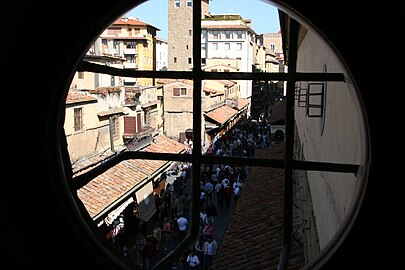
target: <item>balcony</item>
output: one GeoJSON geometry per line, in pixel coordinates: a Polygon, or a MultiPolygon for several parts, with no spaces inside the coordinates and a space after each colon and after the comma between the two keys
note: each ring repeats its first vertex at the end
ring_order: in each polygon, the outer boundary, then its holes
{"type": "Polygon", "coordinates": [[[146,126],[141,128],[143,129],[138,133],[134,134],[128,140],[128,134],[126,137],[124,133],[124,137],[127,139],[125,144],[130,151],[137,151],[146,147],[152,143],[153,139],[153,133],[154,129],[146,126]]]}
{"type": "Polygon", "coordinates": [[[124,54],[127,55],[136,55],[137,53],[137,49],[135,48],[128,48],[124,50],[124,54]]]}
{"type": "Polygon", "coordinates": [[[124,65],[124,69],[137,69],[137,64],[132,62],[125,62],[124,65]]]}

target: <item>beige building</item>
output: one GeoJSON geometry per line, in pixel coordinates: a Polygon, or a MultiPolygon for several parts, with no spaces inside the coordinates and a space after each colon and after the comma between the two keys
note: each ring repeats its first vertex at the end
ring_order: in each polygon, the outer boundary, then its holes
{"type": "MultiPolygon", "coordinates": [[[[203,118],[201,122],[201,137],[204,143],[209,144],[216,135],[220,133],[221,135],[237,122],[243,114],[246,114],[249,101],[238,98],[237,82],[226,80],[207,80],[203,81],[201,107],[203,114],[203,118]]],[[[184,139],[184,134],[193,129],[193,107],[192,103],[193,93],[193,85],[191,80],[162,80],[163,87],[164,117],[164,133],[172,139],[182,142],[184,139]]]]}
{"type": "MultiPolygon", "coordinates": [[[[116,56],[126,59],[124,66],[125,69],[156,70],[156,33],[159,29],[149,24],[140,21],[134,17],[122,17],[109,26],[100,36],[98,47],[101,54],[116,56]]],[[[130,86],[139,85],[148,86],[153,85],[153,79],[149,78],[124,78],[124,86],[130,86]]]]}
{"type": "Polygon", "coordinates": [[[98,105],[97,98],[83,93],[77,92],[69,91],[66,101],[66,107],[64,127],[70,158],[72,163],[86,157],[88,157],[95,153],[103,151],[114,147],[111,145],[122,145],[122,136],[120,136],[122,128],[119,120],[119,116],[123,111],[117,110],[109,117],[98,111],[98,105]]]}
{"type": "Polygon", "coordinates": [[[277,33],[267,33],[263,34],[263,44],[265,48],[277,54],[283,54],[282,38],[281,31],[280,29],[277,33]]]}
{"type": "MultiPolygon", "coordinates": [[[[240,14],[211,14],[203,19],[201,23],[202,30],[201,43],[202,47],[201,50],[202,64],[215,61],[224,65],[231,64],[231,61],[235,62],[232,65],[237,68],[239,72],[252,72],[254,66],[256,49],[255,40],[256,35],[251,26],[251,19],[244,19],[240,14]]],[[[238,82],[239,86],[240,96],[242,98],[250,98],[252,94],[252,81],[248,80],[243,80],[238,82]]]]}
{"type": "MultiPolygon", "coordinates": [[[[66,106],[65,129],[72,161],[84,158],[107,149],[114,151],[125,147],[129,143],[134,144],[134,138],[146,135],[150,137],[163,133],[162,89],[155,86],[123,86],[124,81],[123,77],[89,72],[76,72],[71,83],[66,106]],[[73,118],[83,126],[79,129],[72,125],[73,118]],[[92,99],[91,106],[81,101],[83,99],[92,99]]],[[[118,56],[99,55],[94,44],[84,58],[85,61],[119,68],[123,67],[125,59],[118,56]]]]}

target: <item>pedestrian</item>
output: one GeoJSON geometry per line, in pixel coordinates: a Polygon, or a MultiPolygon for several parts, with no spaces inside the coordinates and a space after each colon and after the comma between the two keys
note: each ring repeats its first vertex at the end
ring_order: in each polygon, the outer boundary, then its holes
{"type": "Polygon", "coordinates": [[[235,188],[233,189],[234,201],[234,207],[236,207],[237,201],[240,195],[241,190],[239,186],[240,185],[235,185],[235,188]]]}
{"type": "Polygon", "coordinates": [[[190,254],[188,255],[187,260],[188,269],[192,270],[197,269],[199,269],[200,262],[199,259],[194,250],[191,250],[190,254]]]}
{"type": "Polygon", "coordinates": [[[206,208],[206,212],[209,223],[210,221],[213,225],[214,224],[215,218],[218,214],[217,209],[213,203],[212,202],[208,202],[208,204],[206,208]]]}
{"type": "Polygon", "coordinates": [[[204,208],[204,204],[206,200],[206,193],[204,189],[200,189],[200,207],[201,209],[204,208]]]}
{"type": "Polygon", "coordinates": [[[155,255],[155,246],[152,239],[148,237],[146,241],[146,244],[144,248],[144,255],[145,269],[148,270],[152,268],[153,260],[153,259],[155,255]]]}
{"type": "Polygon", "coordinates": [[[206,200],[207,204],[208,202],[212,202],[212,196],[214,188],[213,184],[208,180],[207,180],[204,187],[205,189],[206,196],[206,200]]]}
{"type": "Polygon", "coordinates": [[[194,248],[195,252],[198,257],[200,262],[200,266],[203,267],[203,262],[204,256],[203,249],[203,245],[205,241],[204,237],[202,236],[200,236],[198,240],[196,242],[194,246],[194,248]]]}
{"type": "Polygon", "coordinates": [[[156,252],[155,253],[156,258],[160,260],[162,242],[162,230],[160,225],[159,222],[156,222],[155,228],[153,230],[152,235],[156,252]]]}
{"type": "Polygon", "coordinates": [[[216,240],[211,237],[210,237],[204,242],[203,246],[204,260],[204,269],[210,269],[211,263],[212,265],[212,260],[217,250],[217,244],[216,240]]]}
{"type": "Polygon", "coordinates": [[[225,201],[226,208],[229,208],[230,206],[231,199],[233,194],[233,190],[231,186],[230,185],[226,185],[224,189],[224,193],[225,201]]]}
{"type": "Polygon", "coordinates": [[[184,216],[183,218],[182,213],[179,213],[179,216],[176,221],[178,225],[179,229],[179,237],[180,243],[185,237],[188,226],[188,221],[184,216]]]}
{"type": "Polygon", "coordinates": [[[171,235],[170,242],[173,242],[174,246],[178,245],[179,243],[180,235],[180,231],[179,226],[177,222],[177,218],[173,220],[172,219],[171,230],[171,235]]]}
{"type": "Polygon", "coordinates": [[[175,218],[177,216],[179,207],[179,201],[178,197],[174,195],[174,196],[171,197],[171,214],[172,218],[175,218]]]}
{"type": "Polygon", "coordinates": [[[138,232],[135,237],[135,242],[133,247],[131,248],[134,249],[135,249],[136,253],[136,259],[135,257],[136,264],[142,268],[143,267],[144,259],[145,252],[146,240],[143,234],[144,233],[138,232]]]}
{"type": "Polygon", "coordinates": [[[188,218],[189,218],[189,214],[192,200],[192,198],[186,193],[184,197],[181,198],[182,209],[183,217],[188,218]]]}
{"type": "Polygon", "coordinates": [[[221,200],[220,195],[221,197],[221,193],[222,185],[220,181],[218,181],[215,186],[214,188],[215,190],[217,200],[217,204],[220,205],[221,200]]]}
{"type": "Polygon", "coordinates": [[[214,227],[212,223],[210,222],[208,222],[203,229],[203,234],[205,238],[206,239],[215,237],[214,236],[214,227]]]}
{"type": "Polygon", "coordinates": [[[169,249],[170,241],[171,225],[170,221],[166,216],[163,221],[162,230],[162,245],[163,251],[167,251],[168,247],[169,249]]]}
{"type": "Polygon", "coordinates": [[[200,232],[202,232],[202,230],[208,222],[208,217],[205,209],[202,208],[200,211],[200,232]]]}

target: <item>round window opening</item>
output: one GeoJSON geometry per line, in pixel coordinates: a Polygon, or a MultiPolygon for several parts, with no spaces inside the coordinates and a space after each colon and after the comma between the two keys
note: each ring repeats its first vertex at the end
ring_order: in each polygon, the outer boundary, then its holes
{"type": "Polygon", "coordinates": [[[68,160],[61,160],[64,179],[62,183],[71,207],[75,213],[72,219],[91,239],[93,247],[123,269],[165,269],[196,264],[222,269],[234,261],[234,252],[255,254],[264,259],[250,262],[252,269],[259,265],[267,269],[310,268],[322,266],[344,239],[357,215],[366,185],[369,160],[369,136],[365,112],[355,81],[342,58],[321,32],[301,15],[282,4],[264,1],[250,2],[236,1],[230,5],[228,1],[150,0],[128,7],[126,14],[110,14],[116,18],[92,36],[92,43],[83,49],[64,92],[63,125],[65,137],[60,143],[61,151],[67,154],[68,160]],[[265,229],[269,240],[259,248],[253,238],[265,229]],[[207,248],[212,254],[198,253],[207,248]]]}

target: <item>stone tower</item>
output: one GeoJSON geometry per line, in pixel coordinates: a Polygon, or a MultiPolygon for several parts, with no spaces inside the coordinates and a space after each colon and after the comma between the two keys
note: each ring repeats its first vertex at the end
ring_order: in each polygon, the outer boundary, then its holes
{"type": "MultiPolygon", "coordinates": [[[[193,11],[193,0],[168,0],[168,70],[179,71],[190,70],[193,66],[193,21],[192,17],[193,11]]],[[[209,5],[209,0],[201,0],[201,19],[208,15],[209,5]]]]}

